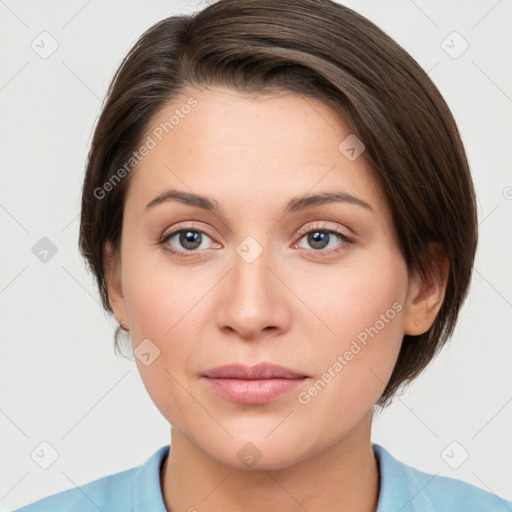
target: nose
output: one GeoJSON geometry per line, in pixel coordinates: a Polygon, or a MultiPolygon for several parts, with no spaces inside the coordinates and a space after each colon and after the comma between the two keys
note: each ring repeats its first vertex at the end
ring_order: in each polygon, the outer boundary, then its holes
{"type": "Polygon", "coordinates": [[[216,321],[219,328],[227,333],[236,333],[245,340],[255,340],[264,336],[277,335],[288,329],[291,315],[287,302],[290,298],[287,294],[287,288],[276,274],[275,270],[269,267],[269,263],[264,252],[253,261],[244,258],[236,252],[234,256],[234,266],[222,282],[218,292],[218,298],[219,303],[216,309],[216,321]]]}

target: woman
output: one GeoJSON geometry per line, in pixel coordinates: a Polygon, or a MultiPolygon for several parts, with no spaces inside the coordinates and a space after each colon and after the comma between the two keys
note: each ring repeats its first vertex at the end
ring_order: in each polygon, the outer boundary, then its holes
{"type": "Polygon", "coordinates": [[[511,502],[462,481],[422,472],[397,460],[383,447],[370,441],[374,409],[387,407],[398,390],[421,373],[450,337],[468,289],[477,242],[475,194],[462,142],[448,107],[424,71],[401,47],[365,18],[330,0],[219,0],[192,16],[172,16],[151,27],[132,48],[114,77],[92,141],[83,190],[79,247],[97,281],[104,307],[117,318],[116,348],[122,331],[128,331],[142,380],[151,398],[171,425],[171,443],[155,452],[145,464],[45,498],[19,510],[214,511],[251,510],[468,511],[512,509],[511,502]]]}

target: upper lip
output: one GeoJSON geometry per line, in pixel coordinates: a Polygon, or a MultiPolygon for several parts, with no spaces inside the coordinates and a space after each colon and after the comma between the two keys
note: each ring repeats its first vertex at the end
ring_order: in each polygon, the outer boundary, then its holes
{"type": "Polygon", "coordinates": [[[307,376],[283,366],[270,363],[260,363],[253,366],[249,366],[239,363],[229,364],[213,368],[205,372],[204,376],[211,378],[226,378],[250,380],[278,378],[284,378],[293,379],[305,377],[307,376]]]}

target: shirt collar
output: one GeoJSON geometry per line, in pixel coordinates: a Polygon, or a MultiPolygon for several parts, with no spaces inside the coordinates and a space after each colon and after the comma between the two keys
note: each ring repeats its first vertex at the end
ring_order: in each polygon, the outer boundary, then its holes
{"type": "Polygon", "coordinates": [[[149,509],[152,512],[167,512],[163,499],[162,491],[160,483],[160,473],[161,467],[169,451],[171,445],[165,445],[156,451],[144,464],[139,467],[134,476],[132,492],[133,512],[147,512],[149,509]]]}
{"type": "Polygon", "coordinates": [[[372,446],[378,460],[381,477],[381,481],[378,507],[376,512],[396,512],[398,509],[401,512],[419,512],[425,510],[433,510],[431,501],[428,492],[422,492],[437,475],[429,474],[421,471],[397,459],[388,451],[379,444],[372,443],[372,446]]]}
{"type": "MultiPolygon", "coordinates": [[[[372,443],[373,450],[379,466],[380,478],[380,486],[378,507],[376,512],[418,512],[419,508],[414,507],[413,500],[420,492],[423,486],[413,486],[408,472],[409,466],[393,457],[385,448],[378,444],[372,443]]],[[[142,465],[138,468],[134,476],[133,489],[133,512],[145,512],[149,509],[153,512],[167,512],[164,504],[160,482],[160,473],[161,467],[170,450],[170,445],[165,445],[159,449],[142,465]]]]}

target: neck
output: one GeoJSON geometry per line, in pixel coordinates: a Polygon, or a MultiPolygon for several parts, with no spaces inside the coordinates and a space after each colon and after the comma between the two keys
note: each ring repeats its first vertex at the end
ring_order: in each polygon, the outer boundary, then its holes
{"type": "Polygon", "coordinates": [[[247,512],[266,510],[322,512],[356,510],[360,512],[377,512],[380,487],[379,467],[371,444],[371,410],[361,423],[346,436],[327,449],[288,467],[275,470],[240,470],[224,464],[211,457],[187,440],[178,430],[172,429],[169,454],[162,468],[161,483],[165,506],[169,512],[192,511],[226,512],[243,510],[247,512]]]}

